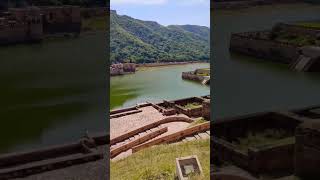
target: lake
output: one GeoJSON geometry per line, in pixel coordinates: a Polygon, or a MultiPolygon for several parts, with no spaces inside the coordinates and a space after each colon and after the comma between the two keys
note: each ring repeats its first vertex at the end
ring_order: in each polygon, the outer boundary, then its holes
{"type": "Polygon", "coordinates": [[[214,11],[213,19],[213,45],[213,54],[212,63],[214,67],[213,72],[214,81],[212,81],[213,111],[213,119],[264,111],[288,109],[320,104],[320,73],[302,73],[290,71],[287,66],[267,62],[262,60],[235,54],[229,52],[229,43],[231,33],[271,29],[276,22],[288,22],[320,20],[320,6],[300,4],[288,5],[264,6],[240,10],[227,11],[219,10],[214,11]]]}
{"type": "Polygon", "coordinates": [[[91,35],[80,36],[79,38],[71,39],[63,39],[43,42],[38,44],[27,44],[15,45],[7,47],[0,47],[0,76],[2,85],[0,91],[0,117],[1,121],[0,132],[0,153],[26,150],[78,140],[86,131],[93,133],[106,131],[107,125],[107,121],[105,116],[107,107],[106,94],[106,66],[105,33],[102,32],[91,35]]]}
{"type": "Polygon", "coordinates": [[[128,75],[111,77],[110,86],[111,89],[110,94],[110,108],[113,109],[132,106],[138,103],[142,103],[147,101],[152,102],[159,102],[163,100],[172,100],[189,97],[195,96],[210,95],[210,87],[206,85],[199,83],[191,81],[183,80],[181,76],[183,71],[192,71],[198,68],[208,68],[210,64],[206,63],[196,63],[198,64],[177,65],[171,66],[142,68],[142,70],[138,71],[134,74],[130,74],[128,75]]]}

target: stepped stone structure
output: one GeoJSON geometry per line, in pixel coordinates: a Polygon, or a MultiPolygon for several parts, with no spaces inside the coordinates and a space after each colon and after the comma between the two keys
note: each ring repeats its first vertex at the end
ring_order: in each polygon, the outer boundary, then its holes
{"type": "Polygon", "coordinates": [[[314,46],[306,46],[301,48],[300,47],[299,53],[300,51],[300,55],[299,58],[295,61],[291,63],[291,69],[298,71],[310,71],[308,72],[315,71],[319,71],[320,67],[320,47],[314,46]]]}

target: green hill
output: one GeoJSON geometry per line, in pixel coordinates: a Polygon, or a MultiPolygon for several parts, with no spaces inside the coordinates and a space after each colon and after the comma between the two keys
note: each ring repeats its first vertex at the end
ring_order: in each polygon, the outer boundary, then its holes
{"type": "Polygon", "coordinates": [[[130,61],[138,63],[163,61],[208,61],[210,52],[210,30],[208,27],[192,25],[178,25],[162,26],[156,22],[139,20],[125,15],[118,15],[115,11],[111,10],[110,15],[110,34],[111,62],[117,62],[130,61]]]}

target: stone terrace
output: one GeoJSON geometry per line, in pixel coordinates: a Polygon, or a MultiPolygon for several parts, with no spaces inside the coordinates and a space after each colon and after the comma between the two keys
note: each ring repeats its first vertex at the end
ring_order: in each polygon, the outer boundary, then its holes
{"type": "MultiPolygon", "coordinates": [[[[110,119],[110,130],[110,137],[111,139],[118,136],[126,133],[143,126],[147,125],[165,118],[169,116],[164,115],[152,106],[145,106],[147,107],[142,107],[138,109],[143,111],[141,112],[125,116],[110,119]]],[[[179,115],[181,116],[188,117],[184,115],[183,115],[179,115]]]]}

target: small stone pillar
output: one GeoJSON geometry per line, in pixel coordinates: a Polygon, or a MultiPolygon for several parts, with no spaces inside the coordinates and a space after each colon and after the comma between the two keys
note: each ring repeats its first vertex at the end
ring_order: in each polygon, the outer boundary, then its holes
{"type": "Polygon", "coordinates": [[[316,177],[320,177],[320,168],[319,170],[320,164],[320,121],[307,121],[309,122],[304,122],[304,123],[297,127],[295,137],[296,137],[295,150],[295,175],[299,177],[308,179],[316,177]]]}

